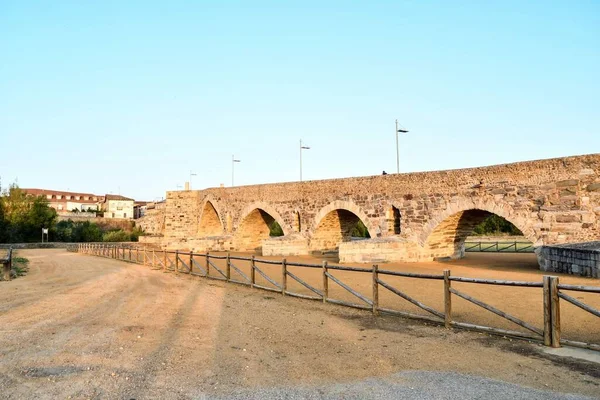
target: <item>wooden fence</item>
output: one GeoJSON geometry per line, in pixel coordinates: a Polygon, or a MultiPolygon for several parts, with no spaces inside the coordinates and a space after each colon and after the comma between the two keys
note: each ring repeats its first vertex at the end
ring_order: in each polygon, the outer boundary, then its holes
{"type": "Polygon", "coordinates": [[[501,242],[503,241],[491,242],[479,242],[467,241],[465,244],[465,252],[494,252],[517,253],[533,253],[534,251],[533,243],[529,242],[509,241],[501,242]]]}
{"type": "Polygon", "coordinates": [[[565,339],[561,335],[560,307],[561,299],[572,304],[600,319],[600,311],[571,296],[566,292],[582,292],[600,294],[600,287],[561,284],[557,276],[544,276],[542,282],[496,280],[452,276],[450,270],[444,270],[442,274],[420,274],[381,269],[376,264],[370,268],[333,265],[324,260],[322,264],[312,264],[289,262],[285,259],[279,261],[229,255],[199,254],[188,252],[159,250],[128,246],[96,244],[81,244],[77,250],[82,253],[111,258],[145,265],[158,269],[231,282],[299,298],[321,301],[370,311],[377,315],[381,313],[425,320],[443,325],[447,328],[455,327],[542,342],[546,346],[559,347],[563,344],[600,351],[600,336],[596,344],[565,339]],[[543,314],[543,326],[536,326],[467,294],[452,286],[453,282],[472,285],[488,285],[533,288],[539,288],[543,314]],[[438,310],[427,305],[394,286],[388,281],[393,277],[443,281],[444,310],[438,310]],[[458,321],[453,318],[452,303],[455,296],[482,308],[522,328],[522,331],[493,327],[458,321]],[[333,275],[333,271],[345,271],[370,275],[372,293],[370,298],[351,287],[339,278],[333,275]],[[379,301],[381,287],[417,307],[425,313],[415,313],[382,307],[379,301]],[[319,269],[322,278],[320,287],[312,285],[291,271],[290,267],[319,269]],[[338,285],[359,301],[351,302],[330,297],[330,284],[338,285]],[[288,277],[311,292],[306,294],[291,291],[288,285],[288,277]],[[280,267],[279,278],[269,276],[261,265],[272,265],[280,267]],[[251,262],[249,276],[236,265],[237,261],[251,262]],[[256,274],[263,278],[268,286],[257,283],[256,274]],[[225,261],[225,265],[218,266],[217,260],[225,261]],[[232,279],[232,269],[238,278],[232,279]]]}
{"type": "Polygon", "coordinates": [[[2,267],[2,276],[4,281],[9,281],[11,280],[12,258],[12,248],[9,248],[6,257],[2,258],[0,258],[0,264],[2,267]]]}

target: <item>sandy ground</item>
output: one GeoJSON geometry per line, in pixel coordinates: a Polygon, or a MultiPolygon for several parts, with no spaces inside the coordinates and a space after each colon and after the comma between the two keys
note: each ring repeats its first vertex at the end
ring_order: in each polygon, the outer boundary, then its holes
{"type": "MultiPolygon", "coordinates": [[[[544,272],[540,271],[534,254],[467,253],[466,258],[449,262],[398,263],[382,264],[379,269],[429,274],[442,274],[444,269],[449,269],[452,275],[466,277],[521,281],[542,282],[544,272]]],[[[527,288],[452,282],[454,288],[521,319],[543,330],[543,297],[542,288],[527,288]]],[[[563,338],[590,343],[600,344],[600,319],[562,300],[561,305],[561,322],[563,338]]],[[[386,276],[380,276],[382,280],[440,312],[444,312],[443,281],[386,276]]],[[[517,325],[456,296],[452,296],[453,319],[458,321],[531,333],[517,325]]],[[[330,271],[335,276],[368,298],[372,298],[372,277],[370,273],[330,271]]],[[[379,293],[381,307],[431,315],[380,286],[379,293]]],[[[322,288],[322,270],[289,266],[290,271],[318,289],[322,288]]],[[[336,284],[330,281],[329,286],[330,297],[356,303],[366,304],[336,284]]],[[[558,276],[561,283],[595,286],[600,286],[600,280],[553,273],[558,276]]],[[[592,293],[568,292],[574,297],[600,310],[600,295],[592,293]]],[[[281,282],[281,266],[257,263],[258,267],[277,282],[281,282]]],[[[288,287],[292,291],[307,295],[315,294],[288,277],[288,287]]],[[[321,264],[322,260],[309,256],[287,258],[287,262],[321,264]]],[[[245,275],[250,276],[250,262],[232,261],[245,275]]],[[[257,273],[256,281],[263,286],[274,287],[257,273]]],[[[226,264],[224,260],[212,260],[224,272],[226,264]]],[[[238,280],[244,279],[232,268],[231,277],[238,280]]],[[[260,259],[280,260],[281,257],[260,257],[260,259]]],[[[197,257],[197,262],[204,266],[204,257],[197,257]]],[[[221,276],[213,268],[210,275],[221,276]]],[[[231,253],[245,257],[250,255],[242,253],[231,253]]],[[[336,258],[330,258],[328,262],[336,262],[336,258]]],[[[202,272],[196,267],[193,272],[202,272]]],[[[371,266],[355,264],[362,267],[371,266]]],[[[167,255],[173,259],[175,255],[167,255]]]]}
{"type": "MultiPolygon", "coordinates": [[[[56,250],[22,250],[18,254],[31,260],[28,276],[0,284],[0,398],[164,398],[183,399],[225,394],[243,389],[263,390],[273,387],[353,382],[371,377],[386,378],[403,371],[434,371],[470,374],[532,388],[600,397],[600,368],[595,364],[542,354],[538,345],[464,331],[452,330],[394,317],[374,317],[368,312],[287,297],[241,286],[182,274],[166,273],[143,266],[56,250]]],[[[451,269],[466,275],[471,266],[452,264],[451,269]]],[[[506,274],[538,274],[534,272],[516,272],[509,269],[506,274]]],[[[478,269],[477,277],[486,270],[478,269]]]]}

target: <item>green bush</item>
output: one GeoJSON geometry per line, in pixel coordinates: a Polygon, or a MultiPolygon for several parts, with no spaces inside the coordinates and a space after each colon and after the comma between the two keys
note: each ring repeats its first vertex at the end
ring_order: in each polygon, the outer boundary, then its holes
{"type": "Polygon", "coordinates": [[[104,234],[102,240],[105,242],[124,242],[131,241],[131,234],[122,230],[117,230],[115,231],[111,231],[104,234]]]}
{"type": "Polygon", "coordinates": [[[139,236],[144,236],[145,234],[142,228],[138,227],[134,227],[130,235],[131,241],[135,242],[139,241],[139,236]]]}
{"type": "Polygon", "coordinates": [[[103,233],[100,227],[96,224],[89,221],[77,222],[70,220],[64,221],[64,220],[57,223],[55,228],[52,232],[51,236],[52,240],[62,242],[97,242],[102,241],[103,233]]]}

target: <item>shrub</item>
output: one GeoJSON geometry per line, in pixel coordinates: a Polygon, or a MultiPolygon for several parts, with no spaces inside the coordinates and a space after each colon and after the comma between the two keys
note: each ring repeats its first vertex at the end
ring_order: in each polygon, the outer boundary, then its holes
{"type": "Polygon", "coordinates": [[[122,230],[119,230],[115,231],[111,231],[104,234],[102,238],[104,242],[123,242],[130,241],[131,239],[131,234],[122,230]]]}

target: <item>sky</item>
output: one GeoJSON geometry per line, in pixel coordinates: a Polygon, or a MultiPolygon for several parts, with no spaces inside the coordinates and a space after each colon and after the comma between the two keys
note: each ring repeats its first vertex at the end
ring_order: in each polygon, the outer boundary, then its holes
{"type": "Polygon", "coordinates": [[[232,154],[242,162],[235,164],[235,186],[300,180],[299,140],[304,142],[302,175],[305,181],[396,172],[395,119],[409,132],[399,137],[400,172],[451,169],[600,152],[600,1],[475,1],[471,2],[389,1],[52,1],[0,0],[0,178],[3,187],[15,182],[20,186],[101,194],[118,193],[140,200],[160,199],[169,190],[179,190],[192,175],[192,189],[232,185],[232,154]]]}

